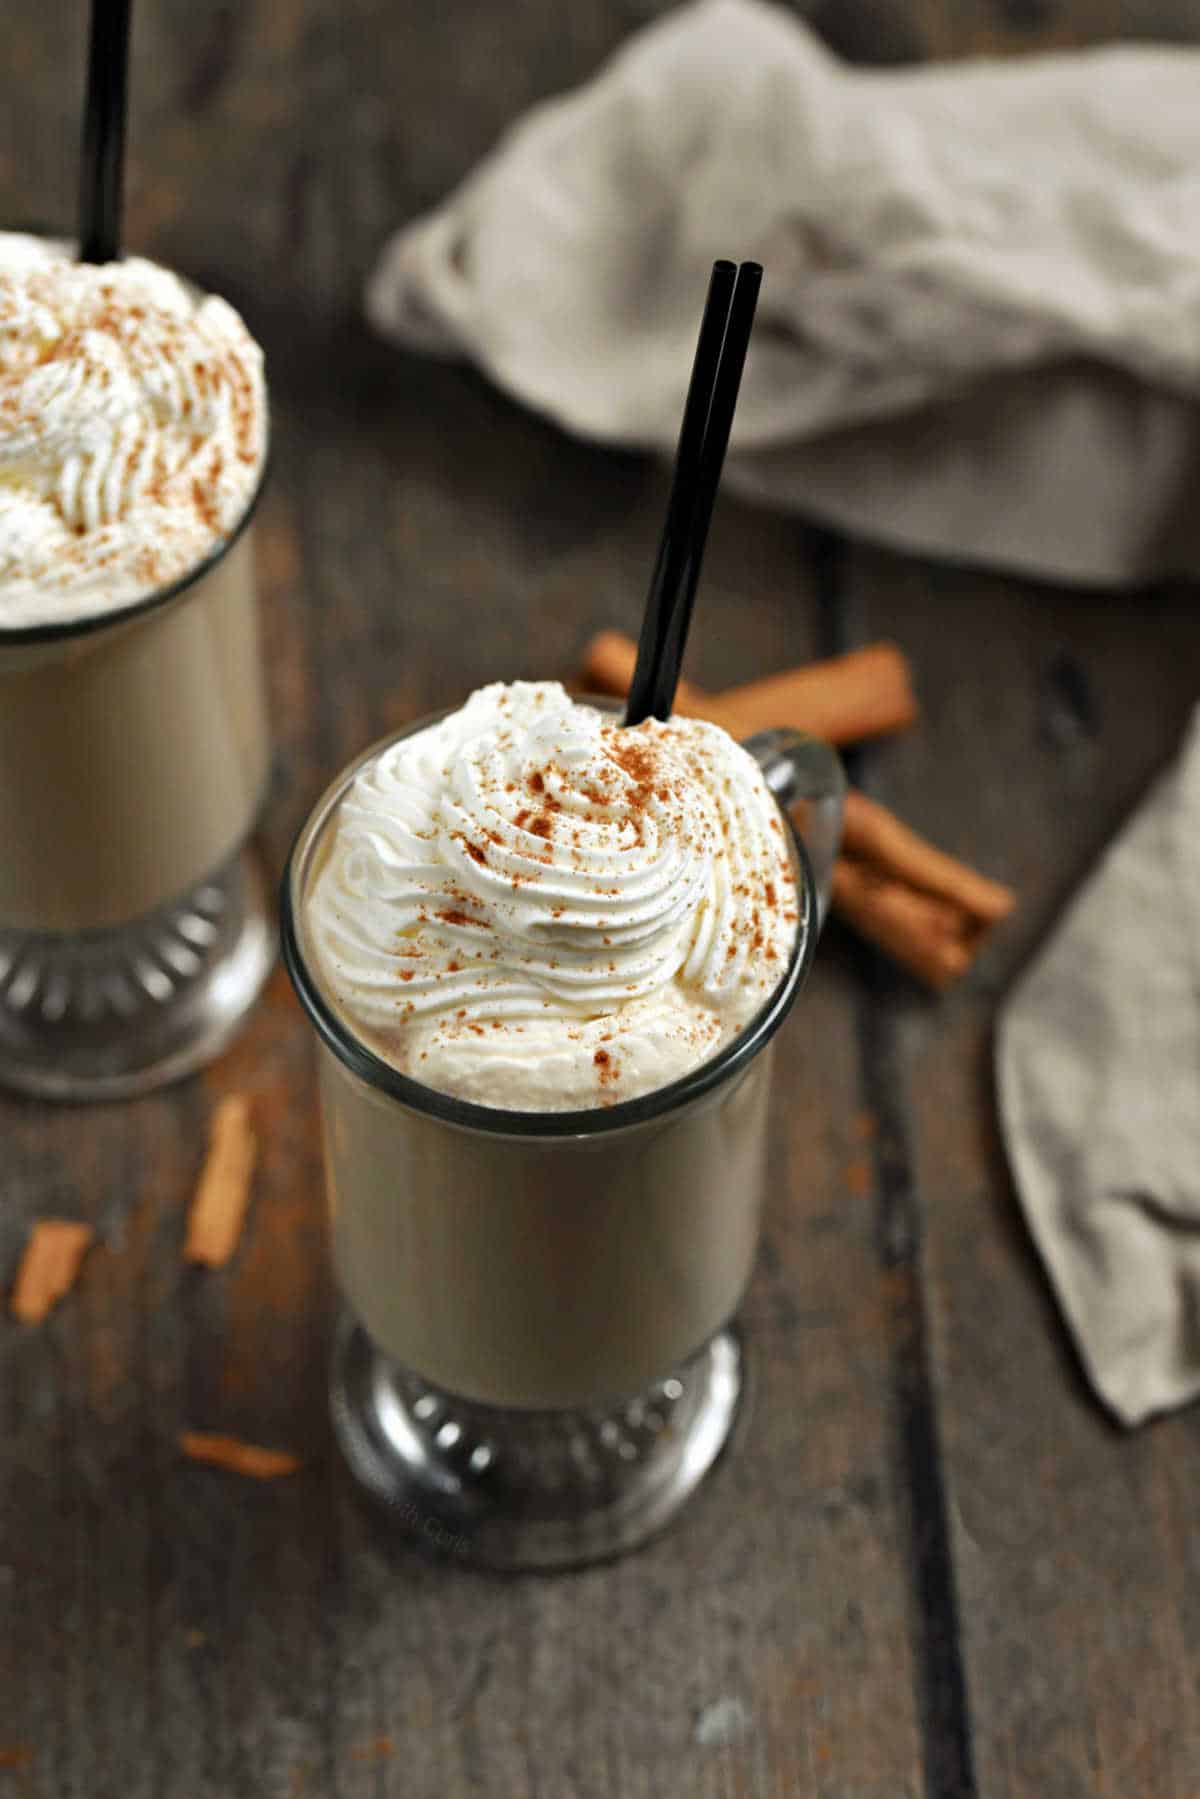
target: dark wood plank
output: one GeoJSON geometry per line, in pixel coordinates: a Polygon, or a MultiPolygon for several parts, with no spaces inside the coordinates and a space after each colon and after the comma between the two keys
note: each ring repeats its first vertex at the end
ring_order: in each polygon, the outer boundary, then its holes
{"type": "MultiPolygon", "coordinates": [[[[307,1037],[280,978],[241,1043],[203,1080],[130,1108],[71,1114],[6,1103],[3,1116],[18,1168],[7,1215],[11,1236],[49,1197],[96,1219],[114,1247],[97,1252],[76,1294],[42,1332],[3,1334],[11,1415],[4,1553],[24,1612],[35,1574],[43,1582],[38,1624],[8,1636],[0,1689],[14,1698],[9,1737],[37,1751],[29,1791],[51,1794],[454,1793],[916,1793],[920,1766],[905,1509],[893,1455],[886,1317],[870,1208],[845,1183],[861,1147],[854,1135],[855,1054],[844,963],[821,971],[784,1046],[774,1190],[762,1267],[747,1310],[759,1386],[742,1445],[683,1527],[630,1562],[570,1579],[499,1583],[427,1563],[361,1509],[333,1457],[324,1422],[323,1365],[328,1309],[307,1037]],[[178,1244],[211,1096],[250,1091],[265,1141],[247,1238],[231,1271],[219,1278],[178,1269],[178,1244]],[[303,1449],[311,1463],[295,1482],[259,1490],[178,1463],[172,1445],[183,1422],[303,1449]],[[703,1743],[699,1723],[724,1701],[733,1741],[703,1743]]],[[[309,665],[328,652],[362,681],[317,694],[293,658],[276,703],[308,705],[335,761],[417,694],[450,698],[459,621],[443,618],[456,570],[430,588],[423,628],[379,614],[375,588],[345,574],[370,493],[374,450],[346,428],[330,448],[345,470],[305,548],[303,581],[314,597],[338,593],[336,647],[314,605],[309,665]]],[[[714,593],[744,598],[744,665],[808,649],[798,533],[726,507],[714,538],[714,593]],[[771,601],[785,583],[799,591],[790,617],[771,601]]],[[[567,551],[572,589],[615,593],[653,541],[662,480],[625,469],[635,499],[630,528],[567,551]]],[[[524,526],[509,522],[480,566],[479,679],[505,659],[516,613],[504,590],[528,557],[524,526]]],[[[297,576],[285,504],[268,510],[269,641],[277,642],[278,575],[297,576]]],[[[423,533],[382,572],[418,597],[436,537],[423,533]]],[[[554,591],[534,616],[569,658],[577,632],[554,591]]],[[[302,750],[280,781],[294,812],[322,776],[302,750]]],[[[550,432],[515,417],[510,441],[558,448],[550,432]]],[[[448,407],[493,404],[448,375],[448,407]]]]}
{"type": "MultiPolygon", "coordinates": [[[[864,555],[852,567],[863,627],[897,634],[915,655],[928,709],[921,732],[877,761],[876,778],[915,824],[1023,887],[1025,909],[964,991],[936,1009],[893,984],[864,989],[859,951],[834,935],[784,1043],[764,1252],[746,1309],[758,1385],[741,1444],[682,1526],[634,1559],[567,1579],[491,1580],[426,1560],[360,1504],[329,1443],[322,1386],[330,1310],[309,1045],[282,976],[233,1052],[204,1078],[135,1105],[71,1112],[0,1101],[0,1281],[39,1212],[90,1217],[102,1237],[75,1295],[35,1333],[0,1322],[0,1750],[29,1750],[27,1767],[0,1768],[0,1788],[43,1799],[464,1794],[938,1796],[968,1791],[971,1725],[981,1793],[1061,1796],[1195,1791],[1197,1585],[1188,1503],[1196,1485],[1194,1431],[1183,1417],[1128,1441],[1109,1430],[1080,1386],[1014,1214],[987,1104],[983,1057],[995,997],[1179,727],[1195,645],[1193,600],[1095,602],[864,555]],[[265,1143],[246,1240],[226,1275],[181,1271],[177,1245],[214,1098],[249,1089],[265,1143]],[[174,1434],[183,1424],[232,1430],[302,1451],[296,1480],[259,1489],[178,1462],[174,1434]],[[873,1177],[859,1126],[868,1099],[888,1112],[873,1177]],[[940,1547],[926,1529],[931,1491],[948,1525],[940,1547]],[[943,1687],[961,1647],[966,1696],[943,1687]],[[996,769],[1025,795],[1015,810],[996,769]]],[[[275,406],[275,470],[258,537],[278,759],[261,840],[273,874],[307,806],[336,766],[374,735],[500,674],[566,673],[590,629],[635,623],[665,486],[646,462],[571,443],[461,370],[398,357],[360,324],[360,283],[387,231],[452,185],[526,105],[582,77],[661,0],[497,9],[482,0],[418,16],[373,0],[197,8],[169,0],[137,13],[127,239],[231,296],[267,345],[275,406]]],[[[712,686],[812,653],[825,625],[808,535],[794,523],[724,505],[714,527],[692,672],[712,686]]],[[[1109,34],[1200,35],[1183,0],[1013,0],[816,8],[817,28],[860,61],[1033,48],[1109,34]]],[[[0,212],[10,223],[72,224],[80,20],[19,0],[6,18],[0,212]]]]}
{"type": "MultiPolygon", "coordinates": [[[[927,1792],[950,1799],[974,1799],[977,1792],[971,1718],[966,1689],[961,1621],[933,1368],[934,1355],[923,1266],[924,1219],[915,1167],[915,1131],[906,1078],[906,1059],[896,1002],[907,978],[870,946],[855,944],[860,987],[854,1010],[862,1092],[871,1129],[862,1164],[875,1205],[877,1253],[886,1283],[896,1432],[907,1497],[907,1519],[915,1605],[918,1690],[923,1732],[927,1792]]],[[[873,624],[866,596],[856,578],[858,557],[849,542],[822,528],[813,534],[814,567],[821,592],[825,651],[838,655],[871,638],[873,624]]],[[[848,778],[870,795],[879,792],[879,745],[849,747],[844,757],[848,778]]]]}
{"type": "MultiPolygon", "coordinates": [[[[12,1621],[0,1635],[0,1748],[29,1748],[31,1765],[0,1779],[39,1799],[248,1799],[248,1795],[685,1794],[914,1795],[923,1789],[917,1618],[904,1465],[896,1447],[888,1296],[861,1182],[853,957],[820,967],[782,1053],[773,1192],[762,1261],[747,1307],[757,1386],[741,1444],[680,1528],[629,1561],[569,1578],[498,1582],[429,1561],[363,1507],[334,1456],[325,1416],[324,1367],[331,1308],[308,1035],[280,975],[242,1040],[206,1077],[134,1106],[70,1113],[4,1100],[0,1278],[8,1278],[29,1220],[50,1208],[93,1219],[103,1237],[75,1293],[39,1332],[0,1325],[5,1435],[0,1451],[0,1566],[12,1621]],[[213,1101],[225,1091],[249,1091],[264,1143],[246,1235],[233,1266],[218,1276],[180,1269],[177,1247],[213,1101]],[[174,1439],[181,1425],[228,1430],[303,1453],[295,1480],[258,1489],[179,1462],[174,1439]]],[[[616,4],[502,15],[481,4],[417,25],[376,4],[199,9],[174,3],[138,12],[128,240],[231,295],[267,345],[274,402],[275,467],[258,537],[278,757],[262,842],[273,875],[306,808],[336,767],[374,735],[502,674],[568,673],[591,629],[636,623],[666,488],[648,463],[571,443],[461,370],[401,358],[371,339],[359,317],[360,282],[386,231],[457,178],[522,106],[588,71],[631,23],[616,4]]],[[[713,534],[695,673],[717,683],[813,653],[819,613],[798,525],[723,505],[713,534]]],[[[59,82],[63,24],[23,2],[16,34],[23,82],[0,127],[0,194],[25,219],[61,217],[74,192],[70,154],[17,160],[29,143],[71,132],[59,82]]]]}
{"type": "Polygon", "coordinates": [[[1195,1418],[1186,1412],[1130,1436],[1111,1425],[1083,1382],[1018,1213],[997,1134],[990,1088],[990,1039],[996,999],[1052,924],[1064,901],[1180,737],[1200,672],[1200,617],[1195,590],[1131,596],[1068,594],[965,571],[932,573],[902,560],[861,552],[853,576],[872,629],[890,628],[912,656],[928,709],[921,730],[877,757],[883,788],[908,819],[1022,890],[1022,907],[965,987],[938,1007],[901,990],[891,1004],[905,1052],[904,1094],[913,1116],[939,1404],[970,1709],[982,1793],[1068,1799],[1103,1793],[1182,1793],[1197,1790],[1200,1693],[1193,1666],[1200,1579],[1183,1534],[1189,1495],[1200,1475],[1195,1418]]]}

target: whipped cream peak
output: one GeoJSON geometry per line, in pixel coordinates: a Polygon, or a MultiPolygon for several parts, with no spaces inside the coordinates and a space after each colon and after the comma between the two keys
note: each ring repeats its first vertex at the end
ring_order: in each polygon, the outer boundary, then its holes
{"type": "Polygon", "coordinates": [[[133,602],[182,577],[221,546],[242,518],[260,479],[268,432],[261,352],[235,311],[222,299],[197,295],[167,270],[139,258],[102,266],[74,262],[65,246],[18,234],[0,234],[0,630],[91,617],[133,602]]]}
{"type": "Polygon", "coordinates": [[[433,1087],[489,1105],[532,1110],[574,1109],[631,1098],[677,1078],[707,1059],[753,1017],[785,972],[800,922],[790,847],[758,764],[716,725],[679,718],[628,728],[549,682],[486,686],[440,723],[389,745],[361,769],[337,807],[324,857],[305,900],[305,926],[324,982],[353,1029],[398,1068],[433,1087]]]}

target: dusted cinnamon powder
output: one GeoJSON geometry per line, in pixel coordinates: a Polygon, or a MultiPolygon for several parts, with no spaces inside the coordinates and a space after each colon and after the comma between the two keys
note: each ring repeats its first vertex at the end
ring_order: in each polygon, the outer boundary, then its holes
{"type": "Polygon", "coordinates": [[[656,760],[647,741],[633,741],[631,734],[619,736],[614,731],[611,735],[610,750],[612,757],[637,784],[652,788],[656,777],[656,760]]]}
{"type": "Polygon", "coordinates": [[[315,937],[341,1004],[372,1046],[404,1071],[419,1069],[429,1086],[485,1104],[571,1110],[631,1097],[703,1061],[753,1014],[793,948],[795,916],[790,866],[768,828],[777,808],[750,758],[711,727],[656,721],[627,730],[553,687],[485,688],[413,744],[394,744],[360,777],[309,902],[315,937]],[[596,1025],[627,1015],[631,1032],[596,1061],[596,1025]],[[406,987],[414,939],[425,953],[406,987]],[[782,897],[793,900],[791,927],[781,917],[782,897]]]}
{"type": "Polygon", "coordinates": [[[6,483],[21,505],[22,528],[0,533],[0,615],[7,624],[35,624],[54,618],[91,617],[134,601],[165,581],[183,577],[229,536],[246,511],[266,449],[267,409],[259,350],[234,312],[221,301],[193,294],[175,276],[136,257],[106,267],[78,263],[60,244],[0,232],[0,435],[16,438],[21,450],[6,483]]]}

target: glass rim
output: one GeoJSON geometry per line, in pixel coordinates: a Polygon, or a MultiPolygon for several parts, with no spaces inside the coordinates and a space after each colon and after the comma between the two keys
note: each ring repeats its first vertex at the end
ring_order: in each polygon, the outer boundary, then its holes
{"type": "MultiPolygon", "coordinates": [[[[447,717],[449,708],[378,739],[346,766],[322,792],[296,833],[285,865],[280,888],[280,930],[283,961],[298,997],[320,1040],[351,1073],[408,1109],[458,1127],[495,1136],[552,1140],[598,1136],[644,1124],[680,1109],[723,1084],[749,1065],[781,1026],[804,983],[815,952],[818,914],[815,878],[804,843],[786,810],[775,801],[791,840],[799,877],[801,905],[794,947],[781,978],[758,1011],[721,1050],[673,1082],[610,1106],[558,1111],[528,1111],[490,1106],[442,1092],[401,1072],[358,1037],[338,1015],[306,960],[298,926],[299,884],[307,872],[310,855],[337,806],[361,768],[384,749],[447,717]]],[[[607,709],[614,704],[602,696],[584,695],[585,702],[607,709]]]]}
{"type": "Polygon", "coordinates": [[[97,613],[23,626],[6,626],[0,623],[0,650],[77,639],[142,618],[180,596],[210,573],[232,549],[247,529],[257,509],[271,466],[270,439],[268,433],[255,485],[243,511],[234,525],[198,563],[191,564],[182,575],[120,606],[97,613]]]}

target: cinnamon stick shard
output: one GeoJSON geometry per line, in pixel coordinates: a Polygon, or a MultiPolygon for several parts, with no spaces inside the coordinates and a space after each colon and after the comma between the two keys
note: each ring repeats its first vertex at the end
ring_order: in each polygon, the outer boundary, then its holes
{"type": "Polygon", "coordinates": [[[10,1302],[10,1312],[21,1322],[31,1324],[41,1322],[74,1285],[84,1257],[96,1235],[90,1225],[70,1221],[43,1219],[34,1225],[18,1270],[10,1302]]]}
{"type": "Polygon", "coordinates": [[[291,1452],[255,1445],[225,1434],[184,1430],[179,1433],[178,1441],[181,1452],[188,1459],[229,1472],[260,1480],[274,1479],[296,1473],[302,1465],[300,1458],[291,1452]]]}
{"type": "Polygon", "coordinates": [[[251,1124],[249,1099],[243,1095],[231,1095],[222,1100],[213,1114],[208,1155],[189,1212],[183,1259],[216,1268],[226,1265],[237,1247],[247,1210],[257,1150],[256,1138],[251,1124]]]}
{"type": "MultiPolygon", "coordinates": [[[[714,695],[681,680],[676,692],[674,710],[681,715],[703,717],[721,725],[737,739],[765,729],[787,726],[840,745],[901,730],[912,724],[918,715],[907,660],[895,645],[881,641],[838,657],[799,667],[714,695]]],[[[600,632],[586,647],[579,684],[592,691],[622,696],[627,692],[638,652],[634,642],[616,631],[600,632]]]]}

